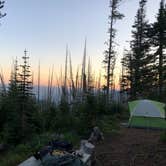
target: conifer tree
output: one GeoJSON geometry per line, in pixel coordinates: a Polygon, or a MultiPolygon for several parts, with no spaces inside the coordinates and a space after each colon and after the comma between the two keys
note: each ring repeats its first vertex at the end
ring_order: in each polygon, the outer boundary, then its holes
{"type": "Polygon", "coordinates": [[[154,52],[155,60],[156,60],[155,65],[157,70],[156,73],[156,78],[158,78],[156,85],[158,88],[160,98],[161,96],[162,98],[164,85],[166,82],[166,56],[165,52],[166,48],[166,8],[164,2],[164,0],[161,0],[160,5],[159,11],[157,16],[157,20],[152,26],[150,30],[151,43],[153,48],[155,48],[155,54],[154,52]]]}
{"type": "Polygon", "coordinates": [[[13,70],[11,72],[11,77],[8,90],[8,94],[12,96],[18,96],[18,74],[19,68],[18,67],[18,63],[17,58],[14,63],[13,70]]]}
{"type": "Polygon", "coordinates": [[[21,116],[21,133],[23,138],[25,138],[31,132],[33,128],[32,121],[33,112],[35,111],[34,104],[32,89],[33,89],[31,77],[30,67],[28,63],[29,56],[28,58],[27,53],[27,52],[25,49],[24,54],[23,58],[22,56],[23,62],[23,63],[21,66],[20,64],[21,70],[19,74],[19,100],[21,108],[20,112],[21,116]]]}
{"type": "Polygon", "coordinates": [[[110,24],[109,33],[108,50],[105,51],[105,57],[103,62],[105,66],[106,70],[106,84],[105,89],[106,87],[107,100],[109,100],[109,95],[110,85],[114,84],[113,83],[113,74],[115,63],[116,58],[115,55],[116,53],[114,49],[115,45],[115,41],[114,41],[116,33],[116,31],[114,27],[116,21],[123,18],[123,15],[118,11],[118,7],[121,1],[122,0],[110,0],[110,5],[111,13],[109,17],[110,22],[108,23],[110,24]]]}
{"type": "Polygon", "coordinates": [[[120,78],[120,88],[121,100],[122,102],[126,100],[124,99],[127,99],[128,95],[131,96],[132,96],[132,90],[131,92],[133,79],[132,75],[133,77],[132,72],[132,55],[131,51],[127,50],[124,50],[123,58],[122,58],[121,62],[122,66],[122,70],[120,78]]]}
{"type": "Polygon", "coordinates": [[[133,77],[132,81],[132,85],[133,97],[135,98],[139,96],[146,96],[149,90],[149,88],[152,88],[153,78],[152,69],[153,71],[153,63],[154,59],[152,54],[148,53],[150,52],[150,46],[149,41],[148,32],[150,25],[149,25],[147,20],[146,19],[146,15],[145,8],[147,0],[140,0],[139,4],[139,8],[137,12],[137,13],[133,27],[132,35],[133,39],[131,42],[132,58],[133,67],[132,72],[133,77]]]}
{"type": "Polygon", "coordinates": [[[5,97],[5,102],[4,109],[5,109],[7,113],[7,117],[6,122],[4,128],[4,132],[5,138],[8,143],[17,144],[20,140],[20,131],[21,127],[20,118],[20,109],[19,96],[18,79],[18,69],[19,71],[18,65],[17,58],[14,63],[14,65],[11,74],[11,78],[10,80],[8,89],[6,99],[5,97]]]}
{"type": "MultiPolygon", "coordinates": [[[[0,1],[0,10],[3,9],[4,7],[4,5],[5,1],[0,1]]],[[[0,19],[4,17],[5,15],[6,17],[6,13],[4,13],[4,14],[0,11],[0,19]]]]}

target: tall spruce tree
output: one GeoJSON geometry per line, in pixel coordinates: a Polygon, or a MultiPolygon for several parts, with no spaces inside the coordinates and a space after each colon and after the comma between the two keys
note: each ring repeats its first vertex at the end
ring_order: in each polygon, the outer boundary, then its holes
{"type": "Polygon", "coordinates": [[[116,29],[114,27],[116,21],[122,19],[123,17],[123,15],[118,11],[118,7],[121,1],[122,0],[110,0],[110,11],[111,13],[109,17],[110,22],[108,23],[110,24],[109,33],[108,50],[105,51],[105,58],[103,62],[106,68],[106,87],[107,100],[109,100],[109,97],[110,85],[113,85],[113,75],[115,63],[116,58],[115,55],[116,53],[114,48],[115,46],[115,41],[114,41],[116,33],[116,29]]]}
{"type": "Polygon", "coordinates": [[[4,109],[5,109],[7,113],[6,122],[4,128],[4,134],[5,140],[9,143],[13,144],[17,144],[20,140],[20,131],[21,127],[20,118],[20,113],[19,96],[18,79],[18,73],[19,67],[18,69],[17,58],[14,63],[14,65],[11,74],[11,78],[10,80],[8,89],[6,99],[5,97],[5,102],[4,109]]]}
{"type": "Polygon", "coordinates": [[[163,97],[164,91],[163,91],[164,89],[162,88],[165,88],[164,85],[166,82],[166,53],[165,55],[166,47],[166,8],[164,2],[164,0],[161,0],[160,5],[159,11],[157,17],[157,21],[153,24],[152,25],[150,32],[151,42],[152,46],[155,50],[154,54],[156,62],[155,65],[157,70],[156,73],[156,78],[158,78],[156,82],[156,86],[158,87],[159,96],[162,97],[163,97]]]}
{"type": "Polygon", "coordinates": [[[141,0],[139,3],[139,8],[137,12],[137,14],[135,18],[135,24],[134,22],[132,34],[133,40],[131,41],[132,59],[133,66],[132,73],[133,77],[132,82],[132,86],[131,86],[133,94],[132,94],[134,98],[138,97],[139,96],[147,96],[149,93],[150,88],[152,87],[153,79],[153,75],[152,71],[153,67],[153,62],[154,60],[153,55],[150,54],[150,46],[148,32],[150,25],[149,25],[147,20],[146,19],[146,15],[145,8],[147,0],[141,0]]]}
{"type": "Polygon", "coordinates": [[[25,49],[24,54],[23,58],[22,56],[23,62],[23,63],[21,66],[20,64],[21,70],[19,74],[19,101],[21,108],[20,112],[21,116],[21,132],[22,138],[24,138],[30,134],[33,130],[33,123],[32,125],[33,117],[33,112],[35,111],[34,104],[32,89],[33,89],[32,82],[31,74],[30,69],[30,65],[29,67],[28,61],[29,57],[27,56],[27,52],[25,49]]]}

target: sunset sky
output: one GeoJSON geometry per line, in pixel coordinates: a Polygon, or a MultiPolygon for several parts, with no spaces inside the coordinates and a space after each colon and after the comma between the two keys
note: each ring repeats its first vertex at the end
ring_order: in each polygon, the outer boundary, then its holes
{"type": "MultiPolygon", "coordinates": [[[[5,78],[7,81],[9,78],[10,69],[13,58],[18,57],[20,63],[25,47],[28,51],[28,55],[30,56],[30,63],[36,76],[37,72],[38,61],[40,60],[41,64],[41,71],[42,83],[46,85],[49,68],[54,64],[55,71],[58,75],[62,64],[64,67],[65,54],[65,50],[67,43],[71,52],[74,68],[81,64],[83,54],[84,42],[85,38],[87,38],[87,55],[91,57],[93,69],[97,73],[102,67],[103,53],[105,49],[104,43],[108,38],[108,30],[109,0],[6,0],[5,6],[3,10],[7,15],[5,18],[1,19],[0,34],[0,66],[2,67],[5,78]]],[[[123,0],[123,1],[120,7],[121,12],[126,16],[122,21],[117,22],[116,26],[118,31],[116,40],[119,45],[117,48],[119,54],[118,57],[118,62],[116,68],[116,76],[118,79],[118,74],[120,70],[120,60],[124,47],[128,47],[126,41],[131,40],[131,29],[138,6],[138,0],[123,0]]],[[[148,0],[147,9],[147,17],[150,22],[154,21],[159,5],[160,0],[148,0]]]]}

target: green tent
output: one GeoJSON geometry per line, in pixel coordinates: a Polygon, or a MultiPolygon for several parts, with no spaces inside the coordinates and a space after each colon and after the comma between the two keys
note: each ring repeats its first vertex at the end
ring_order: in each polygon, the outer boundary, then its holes
{"type": "Polygon", "coordinates": [[[129,102],[129,107],[130,115],[129,122],[129,126],[134,127],[149,128],[153,128],[166,129],[166,118],[165,109],[165,105],[166,104],[155,101],[149,100],[134,100],[136,101],[129,102]]]}

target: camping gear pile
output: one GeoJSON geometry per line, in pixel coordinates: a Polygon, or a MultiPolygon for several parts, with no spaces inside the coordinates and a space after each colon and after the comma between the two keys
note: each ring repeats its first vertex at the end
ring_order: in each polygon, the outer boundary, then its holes
{"type": "Polygon", "coordinates": [[[19,165],[20,166],[62,166],[90,166],[91,164],[91,157],[94,150],[94,145],[88,143],[88,146],[87,143],[86,143],[81,146],[79,152],[73,150],[73,146],[72,144],[65,141],[51,140],[48,145],[44,147],[39,151],[34,154],[34,156],[30,157],[30,158],[19,165]],[[89,149],[85,152],[84,149],[89,149]],[[86,152],[90,152],[89,154],[87,153],[86,152]]]}
{"type": "MultiPolygon", "coordinates": [[[[93,151],[94,147],[92,144],[91,145],[89,152],[92,152],[90,153],[89,154],[87,159],[85,159],[85,152],[83,150],[82,153],[78,153],[73,150],[73,146],[72,144],[65,141],[51,140],[53,141],[50,141],[48,146],[45,147],[35,154],[34,155],[34,156],[38,161],[40,158],[41,162],[41,166],[61,166],[65,165],[70,166],[85,166],[89,162],[88,159],[90,160],[91,155],[94,152],[93,151]],[[93,146],[93,150],[91,147],[92,147],[93,146]]],[[[85,143],[83,148],[82,146],[81,148],[88,149],[87,145],[85,143]]],[[[87,155],[88,153],[86,153],[87,155]]]]}
{"type": "Polygon", "coordinates": [[[44,147],[39,151],[34,154],[34,156],[30,157],[30,158],[19,165],[20,166],[67,166],[91,166],[93,161],[94,161],[94,154],[95,144],[99,141],[100,141],[104,139],[103,134],[98,127],[94,127],[89,139],[87,140],[82,140],[81,143],[80,148],[77,150],[73,150],[73,145],[70,143],[65,141],[53,140],[49,142],[47,146],[44,147]]]}
{"type": "Polygon", "coordinates": [[[134,127],[149,128],[166,129],[166,117],[165,104],[160,102],[149,100],[134,100],[136,101],[129,102],[130,120],[129,118],[129,127],[134,127]]]}
{"type": "Polygon", "coordinates": [[[42,166],[67,166],[65,165],[70,166],[84,166],[83,162],[77,157],[75,155],[69,154],[57,155],[53,155],[47,154],[42,160],[42,166]]]}

